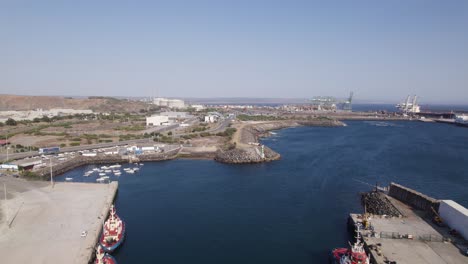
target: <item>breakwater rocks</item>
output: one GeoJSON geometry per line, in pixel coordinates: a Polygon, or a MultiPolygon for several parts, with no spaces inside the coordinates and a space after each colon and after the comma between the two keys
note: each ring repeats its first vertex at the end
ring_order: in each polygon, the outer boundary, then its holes
{"type": "Polygon", "coordinates": [[[280,159],[281,155],[276,152],[265,146],[253,146],[246,148],[237,148],[229,150],[220,150],[216,153],[215,160],[220,162],[227,163],[235,164],[256,163],[267,162],[280,159]],[[262,147],[263,149],[263,155],[262,152],[262,147]]]}
{"type": "Polygon", "coordinates": [[[371,192],[361,194],[361,201],[367,212],[371,214],[378,215],[386,215],[390,216],[397,217],[401,216],[401,214],[397,208],[386,198],[384,194],[380,192],[373,191],[371,192]]]}

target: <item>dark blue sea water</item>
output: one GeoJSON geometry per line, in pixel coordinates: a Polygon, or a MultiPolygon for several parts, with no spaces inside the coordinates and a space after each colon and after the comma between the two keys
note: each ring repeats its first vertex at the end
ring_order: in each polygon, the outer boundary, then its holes
{"type": "MultiPolygon", "coordinates": [[[[137,175],[124,174],[119,178],[120,184],[116,203],[118,212],[127,224],[127,238],[120,250],[114,254],[119,263],[326,263],[329,250],[334,247],[347,245],[346,219],[350,212],[363,212],[359,202],[358,192],[367,191],[371,188],[359,182],[386,184],[392,181],[397,182],[437,198],[452,199],[468,208],[468,129],[444,124],[415,122],[356,122],[347,122],[348,126],[335,128],[303,127],[279,130],[277,134],[264,140],[265,144],[282,154],[282,160],[265,164],[249,165],[227,165],[208,160],[178,160],[145,164],[137,175]]],[[[84,179],[94,181],[96,177],[81,178],[82,173],[93,166],[76,169],[60,177],[73,177],[79,181],[84,179]]]]}

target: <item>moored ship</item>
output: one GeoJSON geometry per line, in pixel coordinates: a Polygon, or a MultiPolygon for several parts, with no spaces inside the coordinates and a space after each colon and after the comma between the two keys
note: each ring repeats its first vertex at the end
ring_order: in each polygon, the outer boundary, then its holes
{"type": "Polygon", "coordinates": [[[400,103],[396,105],[396,108],[400,110],[403,114],[409,114],[420,113],[420,107],[417,103],[417,98],[416,94],[411,100],[411,96],[410,98],[409,94],[405,102],[400,103]]]}
{"type": "Polygon", "coordinates": [[[456,115],[455,118],[455,124],[462,126],[468,126],[468,115],[464,114],[460,114],[462,115],[456,115]]]}
{"type": "Polygon", "coordinates": [[[96,259],[94,263],[97,264],[117,264],[116,260],[109,254],[105,252],[101,246],[99,244],[96,250],[96,259]]]}
{"type": "Polygon", "coordinates": [[[116,213],[115,206],[111,205],[109,218],[105,222],[103,226],[103,230],[99,242],[105,252],[113,252],[117,247],[121,245],[124,239],[125,233],[125,223],[116,213]]]}
{"type": "Polygon", "coordinates": [[[361,240],[359,227],[357,226],[356,234],[357,232],[356,242],[348,248],[336,248],[332,250],[332,263],[337,264],[369,264],[370,260],[369,256],[365,252],[364,246],[361,240]]]}

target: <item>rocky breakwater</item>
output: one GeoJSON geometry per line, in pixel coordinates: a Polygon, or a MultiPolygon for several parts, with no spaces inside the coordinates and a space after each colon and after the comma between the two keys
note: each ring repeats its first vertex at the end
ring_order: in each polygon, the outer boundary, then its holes
{"type": "Polygon", "coordinates": [[[214,159],[218,162],[239,164],[248,163],[254,163],[267,162],[280,159],[281,155],[268,147],[259,143],[259,138],[264,137],[269,135],[269,131],[292,127],[303,126],[344,126],[344,123],[331,119],[324,119],[307,120],[287,120],[279,121],[257,122],[245,122],[237,126],[237,130],[230,144],[227,148],[218,150],[214,159]]]}
{"type": "Polygon", "coordinates": [[[276,152],[265,146],[254,146],[250,147],[245,147],[237,148],[226,150],[220,150],[216,153],[215,160],[220,162],[227,163],[239,164],[250,163],[258,163],[271,161],[275,160],[280,159],[280,155],[276,152]],[[263,156],[262,153],[262,147],[263,149],[263,156]]]}

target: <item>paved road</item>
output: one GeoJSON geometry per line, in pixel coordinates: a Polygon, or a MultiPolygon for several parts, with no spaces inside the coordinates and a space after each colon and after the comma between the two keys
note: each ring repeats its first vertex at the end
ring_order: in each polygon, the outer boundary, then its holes
{"type": "MultiPolygon", "coordinates": [[[[87,150],[92,149],[112,147],[116,146],[129,145],[143,143],[151,143],[153,142],[152,138],[149,138],[145,139],[139,139],[123,141],[118,142],[106,143],[102,143],[90,145],[77,146],[73,147],[65,147],[60,149],[60,152],[69,152],[87,150]]],[[[13,159],[19,159],[27,157],[39,155],[37,151],[30,151],[32,152],[13,153],[8,155],[8,159],[12,160],[13,159]]],[[[7,159],[7,155],[5,154],[0,154],[0,161],[3,161],[7,159]]]]}
{"type": "Polygon", "coordinates": [[[230,124],[232,119],[227,118],[227,119],[222,120],[217,127],[214,128],[206,131],[204,132],[214,133],[223,132],[230,124]]]}

